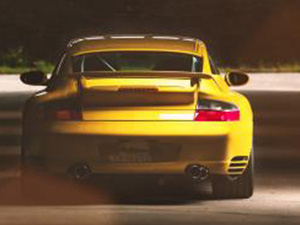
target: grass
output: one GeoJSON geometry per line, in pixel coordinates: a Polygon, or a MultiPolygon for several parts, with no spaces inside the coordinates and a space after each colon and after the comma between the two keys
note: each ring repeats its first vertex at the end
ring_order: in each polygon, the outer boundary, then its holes
{"type": "MultiPolygon", "coordinates": [[[[48,61],[35,59],[35,61],[33,61],[34,67],[30,67],[32,60],[29,60],[28,56],[26,52],[22,46],[19,46],[15,48],[9,49],[0,55],[0,74],[19,74],[27,71],[34,70],[40,70],[46,73],[50,73],[54,70],[54,65],[48,61]]],[[[275,62],[270,63],[262,60],[257,63],[256,65],[242,64],[234,68],[230,67],[221,67],[221,72],[227,72],[233,70],[239,70],[252,73],[259,72],[267,73],[292,72],[300,72],[300,61],[296,61],[291,63],[275,62]]]]}
{"type": "MultiPolygon", "coordinates": [[[[265,73],[291,73],[296,72],[300,73],[300,62],[298,63],[289,63],[272,65],[262,64],[255,66],[242,65],[237,67],[222,67],[221,70],[223,72],[228,72],[234,70],[238,70],[251,73],[260,73],[258,72],[265,73]]],[[[54,65],[48,62],[46,62],[41,60],[36,62],[35,63],[35,67],[33,68],[22,66],[13,67],[4,65],[0,66],[0,74],[20,74],[27,71],[34,70],[40,70],[46,73],[50,73],[54,70],[54,65]]]]}
{"type": "Polygon", "coordinates": [[[294,63],[282,63],[268,64],[260,63],[260,64],[256,66],[243,65],[237,66],[239,67],[231,68],[225,67],[221,69],[221,70],[226,72],[232,70],[238,70],[246,72],[255,73],[261,72],[262,73],[299,73],[300,71],[300,62],[296,62],[294,63]]]}
{"type": "Polygon", "coordinates": [[[30,60],[23,47],[21,46],[17,46],[17,47],[9,49],[8,49],[0,54],[0,74],[19,74],[27,71],[34,70],[40,70],[46,73],[48,73],[52,71],[54,67],[55,66],[51,63],[40,59],[30,60]]]}
{"type": "Polygon", "coordinates": [[[12,67],[4,66],[0,66],[0,74],[20,74],[22,73],[31,70],[27,67],[12,67]]]}
{"type": "Polygon", "coordinates": [[[0,74],[20,74],[24,72],[26,72],[32,70],[38,70],[42,71],[46,73],[50,73],[53,71],[54,67],[54,65],[48,62],[46,62],[41,60],[35,62],[35,66],[33,67],[20,66],[12,67],[13,66],[0,65],[0,74]]]}

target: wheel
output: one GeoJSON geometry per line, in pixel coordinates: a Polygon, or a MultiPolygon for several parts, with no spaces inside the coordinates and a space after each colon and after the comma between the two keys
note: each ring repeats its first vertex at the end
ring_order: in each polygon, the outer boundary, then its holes
{"type": "Polygon", "coordinates": [[[222,175],[215,176],[212,178],[212,182],[213,196],[218,199],[227,199],[246,198],[250,198],[253,194],[254,189],[253,182],[253,161],[252,156],[249,161],[248,165],[242,176],[232,178],[222,175]]]}

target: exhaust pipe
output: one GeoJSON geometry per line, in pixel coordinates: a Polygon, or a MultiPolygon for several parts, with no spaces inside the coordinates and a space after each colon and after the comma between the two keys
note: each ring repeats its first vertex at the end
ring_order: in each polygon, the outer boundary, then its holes
{"type": "Polygon", "coordinates": [[[73,166],[68,170],[70,175],[72,175],[70,176],[76,179],[74,180],[84,180],[88,178],[92,173],[91,169],[88,165],[84,164],[78,164],[73,166]]]}
{"type": "Polygon", "coordinates": [[[185,172],[186,170],[186,174],[194,180],[201,181],[202,181],[206,180],[209,176],[209,172],[208,168],[205,167],[201,165],[196,164],[192,164],[192,165],[187,166],[185,172]]]}

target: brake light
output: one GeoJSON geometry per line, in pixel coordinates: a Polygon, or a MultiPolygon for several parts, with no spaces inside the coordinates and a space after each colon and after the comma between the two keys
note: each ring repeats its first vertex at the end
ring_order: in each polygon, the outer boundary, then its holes
{"type": "Polygon", "coordinates": [[[238,111],[223,111],[205,110],[197,110],[196,113],[196,117],[195,115],[194,121],[238,121],[240,118],[240,112],[238,111]]]}
{"type": "Polygon", "coordinates": [[[213,100],[204,99],[200,99],[202,100],[199,100],[194,119],[194,121],[239,121],[240,119],[240,112],[238,108],[234,105],[230,103],[213,100]]]}

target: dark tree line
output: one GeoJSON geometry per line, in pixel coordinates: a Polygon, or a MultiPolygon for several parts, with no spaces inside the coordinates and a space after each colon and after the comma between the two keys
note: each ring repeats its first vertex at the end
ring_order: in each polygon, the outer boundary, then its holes
{"type": "Polygon", "coordinates": [[[261,62],[290,62],[299,61],[300,53],[300,23],[300,1],[296,0],[158,0],[0,0],[0,55],[6,53],[12,49],[20,52],[33,60],[38,58],[53,61],[69,40],[76,37],[94,34],[123,34],[148,33],[191,36],[203,39],[217,58],[222,59],[221,63],[228,65],[234,65],[238,63],[257,64],[261,62]]]}

